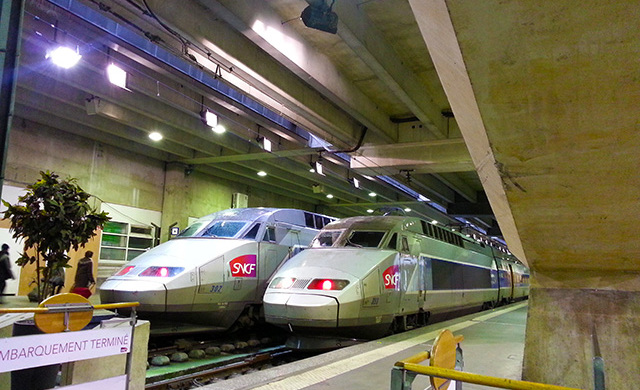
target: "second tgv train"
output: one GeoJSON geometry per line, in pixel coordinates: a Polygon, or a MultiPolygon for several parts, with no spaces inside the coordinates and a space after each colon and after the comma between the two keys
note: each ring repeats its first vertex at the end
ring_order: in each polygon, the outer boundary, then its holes
{"type": "Polygon", "coordinates": [[[101,303],[136,301],[141,303],[137,310],[141,318],[205,325],[222,330],[228,329],[238,321],[246,324],[258,316],[263,294],[268,280],[283,261],[306,247],[323,226],[335,219],[327,216],[295,209],[248,208],[224,210],[202,217],[175,238],[156,247],[137,257],[106,280],[100,287],[101,303]]]}
{"type": "Polygon", "coordinates": [[[529,284],[529,270],[506,250],[491,244],[488,240],[481,242],[414,217],[398,216],[371,216],[346,218],[327,225],[314,240],[310,248],[294,257],[281,267],[270,282],[263,300],[266,321],[285,328],[297,334],[330,335],[359,338],[377,337],[393,332],[425,324],[429,315],[482,306],[488,307],[528,296],[529,284]]]}

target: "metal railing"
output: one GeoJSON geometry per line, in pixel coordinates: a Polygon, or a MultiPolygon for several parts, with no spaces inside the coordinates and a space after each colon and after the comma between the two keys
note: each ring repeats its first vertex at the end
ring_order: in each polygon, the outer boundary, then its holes
{"type": "MultiPolygon", "coordinates": [[[[461,390],[463,382],[505,389],[518,390],[582,390],[574,388],[503,378],[487,376],[459,371],[463,369],[462,351],[459,344],[460,337],[454,338],[455,344],[447,343],[438,348],[440,336],[438,336],[431,351],[425,351],[403,360],[396,362],[391,373],[391,390],[410,390],[413,382],[417,375],[426,375],[431,377],[431,390],[448,390],[451,380],[455,381],[456,390],[461,390]],[[437,355],[441,353],[452,355],[452,348],[455,348],[455,370],[449,360],[449,367],[439,366],[437,355]],[[426,360],[430,360],[430,366],[418,364],[426,360]],[[441,378],[446,380],[438,382],[432,378],[441,378]]],[[[444,329],[441,334],[449,331],[444,329]]],[[[604,390],[600,389],[596,386],[596,390],[604,390]]]]}

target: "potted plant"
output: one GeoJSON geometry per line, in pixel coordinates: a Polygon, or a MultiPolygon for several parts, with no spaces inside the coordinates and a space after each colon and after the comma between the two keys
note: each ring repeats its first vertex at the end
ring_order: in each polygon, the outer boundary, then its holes
{"type": "Polygon", "coordinates": [[[17,205],[12,205],[3,200],[3,204],[7,207],[3,217],[10,220],[13,239],[24,239],[24,251],[16,261],[19,266],[36,263],[37,299],[39,303],[53,293],[53,287],[49,280],[60,270],[68,267],[69,258],[67,254],[71,248],[75,250],[87,243],[96,233],[96,229],[100,228],[110,219],[105,212],[98,212],[89,205],[87,201],[91,195],[85,192],[77,183],[75,178],[60,180],[58,175],[52,172],[40,172],[41,178],[33,184],[28,186],[26,194],[19,197],[17,205]],[[27,255],[30,249],[35,250],[35,256],[27,255]]]}

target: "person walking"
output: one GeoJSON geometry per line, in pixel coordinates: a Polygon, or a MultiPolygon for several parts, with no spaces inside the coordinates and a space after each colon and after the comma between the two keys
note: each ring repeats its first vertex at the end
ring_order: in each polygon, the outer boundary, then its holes
{"type": "Polygon", "coordinates": [[[0,303],[3,303],[3,298],[4,290],[6,286],[6,279],[15,279],[11,270],[11,265],[9,255],[9,247],[6,243],[2,245],[0,253],[0,303]]]}
{"type": "Polygon", "coordinates": [[[93,274],[93,265],[91,257],[93,256],[93,251],[87,251],[82,259],[78,262],[77,269],[75,276],[74,287],[72,292],[83,296],[88,299],[91,294],[90,288],[95,284],[95,280],[93,274]]]}

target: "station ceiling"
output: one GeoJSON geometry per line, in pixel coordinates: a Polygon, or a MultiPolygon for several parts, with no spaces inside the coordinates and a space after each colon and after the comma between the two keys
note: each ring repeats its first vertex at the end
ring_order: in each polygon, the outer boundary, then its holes
{"type": "Polygon", "coordinates": [[[51,126],[167,162],[250,185],[323,205],[325,212],[346,215],[366,214],[368,209],[410,207],[413,213],[446,224],[460,224],[457,215],[486,230],[498,227],[408,1],[399,0],[336,1],[330,9],[338,18],[336,34],[307,27],[300,17],[305,8],[330,7],[331,1],[218,1],[192,0],[173,2],[152,0],[74,1],[27,1],[16,107],[17,117],[51,126]],[[44,55],[57,42],[77,47],[82,58],[76,67],[64,71],[44,64],[44,55]],[[115,88],[105,78],[105,67],[114,62],[128,72],[127,89],[115,88]],[[204,108],[215,113],[228,132],[219,136],[202,123],[200,113],[204,108]],[[164,135],[163,141],[152,142],[147,135],[156,130],[164,135]],[[261,149],[261,138],[272,141],[272,153],[261,149]],[[320,159],[324,176],[308,171],[320,159]],[[255,174],[262,169],[269,175],[261,179],[255,174]],[[360,189],[353,186],[353,178],[359,181],[360,189]]]}

